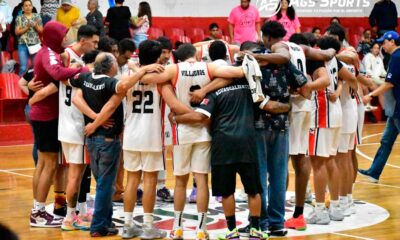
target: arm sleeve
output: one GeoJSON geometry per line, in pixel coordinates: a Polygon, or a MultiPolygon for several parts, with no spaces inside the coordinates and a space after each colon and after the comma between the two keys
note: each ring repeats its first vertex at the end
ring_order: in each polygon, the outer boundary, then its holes
{"type": "Polygon", "coordinates": [[[211,117],[215,108],[216,102],[216,97],[215,93],[210,93],[212,94],[207,94],[206,96],[195,111],[198,112],[199,112],[205,115],[209,118],[211,117]]]}
{"type": "Polygon", "coordinates": [[[397,83],[400,79],[400,71],[399,67],[400,63],[400,56],[392,56],[392,58],[389,64],[388,70],[386,78],[386,82],[389,82],[393,84],[393,85],[397,85],[397,83]]]}
{"type": "Polygon", "coordinates": [[[44,61],[43,65],[45,69],[52,78],[59,81],[68,79],[73,76],[85,70],[88,70],[85,68],[67,68],[63,66],[58,56],[58,58],[53,54],[51,54],[51,55],[47,52],[42,55],[43,62],[44,61]]]}
{"type": "Polygon", "coordinates": [[[256,17],[255,22],[258,23],[261,21],[259,12],[257,8],[255,8],[256,17]]]}
{"type": "Polygon", "coordinates": [[[78,88],[82,88],[83,81],[83,77],[82,75],[84,74],[76,74],[75,76],[69,79],[69,84],[74,87],[78,88]]]}
{"type": "Polygon", "coordinates": [[[106,91],[110,93],[115,94],[117,93],[116,88],[118,81],[118,80],[114,78],[113,77],[111,81],[107,81],[106,84],[106,91]]]}

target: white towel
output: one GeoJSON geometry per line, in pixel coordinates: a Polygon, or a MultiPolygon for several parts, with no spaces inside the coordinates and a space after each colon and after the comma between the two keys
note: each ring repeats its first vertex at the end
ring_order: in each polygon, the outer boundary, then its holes
{"type": "Polygon", "coordinates": [[[262,75],[260,68],[256,60],[253,56],[245,54],[243,61],[242,66],[244,73],[245,76],[249,84],[250,92],[251,90],[252,98],[254,103],[264,101],[265,97],[262,91],[261,85],[261,81],[262,75]]]}

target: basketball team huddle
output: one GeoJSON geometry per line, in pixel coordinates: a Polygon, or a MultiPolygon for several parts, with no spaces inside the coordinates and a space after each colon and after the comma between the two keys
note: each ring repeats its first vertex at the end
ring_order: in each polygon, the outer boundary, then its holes
{"type": "Polygon", "coordinates": [[[81,230],[89,231],[92,237],[118,235],[118,230],[112,221],[113,205],[112,201],[119,162],[123,158],[123,167],[127,174],[123,203],[124,219],[122,238],[158,239],[167,237],[167,233],[155,227],[153,212],[155,207],[158,173],[166,171],[165,154],[165,129],[170,126],[172,138],[173,173],[175,180],[173,201],[174,207],[174,222],[168,237],[172,239],[184,239],[184,212],[187,185],[190,173],[194,176],[197,187],[197,202],[198,220],[195,239],[210,239],[207,229],[207,215],[209,200],[209,174],[211,173],[212,196],[221,197],[228,230],[217,239],[240,239],[241,235],[253,239],[266,239],[270,236],[285,236],[288,229],[305,230],[308,224],[328,224],[332,221],[340,221],[357,212],[352,196],[357,169],[355,146],[360,143],[364,119],[364,106],[362,102],[362,85],[370,86],[371,80],[359,73],[359,59],[355,50],[341,46],[346,31],[339,25],[333,24],[326,29],[326,35],[317,41],[312,34],[294,34],[288,42],[282,40],[287,32],[279,22],[269,21],[262,26],[262,42],[244,42],[240,47],[218,40],[180,45],[173,53],[171,41],[163,37],[157,40],[144,40],[138,47],[138,63],[130,60],[122,68],[110,46],[100,49],[99,34],[93,27],[85,25],[79,28],[77,42],[63,49],[65,29],[56,22],[49,22],[44,28],[44,45],[36,58],[32,82],[40,81],[43,87],[30,95],[30,115],[39,152],[39,160],[33,179],[34,206],[30,218],[31,227],[60,227],[64,231],[81,230]],[[45,203],[51,184],[57,185],[58,171],[68,165],[66,189],[67,209],[65,217],[60,218],[46,212],[45,203]],[[236,228],[234,192],[238,173],[248,198],[249,224],[244,228],[236,228]],[[285,220],[285,208],[289,155],[295,171],[295,207],[293,217],[285,220]],[[96,194],[93,213],[89,211],[81,187],[89,168],[96,181],[96,194]],[[309,216],[303,216],[303,211],[312,168],[315,206],[309,216]],[[140,183],[143,189],[143,222],[140,227],[134,221],[135,206],[140,183]],[[56,164],[60,146],[66,163],[56,164]],[[329,188],[329,204],[324,203],[329,188]]]}

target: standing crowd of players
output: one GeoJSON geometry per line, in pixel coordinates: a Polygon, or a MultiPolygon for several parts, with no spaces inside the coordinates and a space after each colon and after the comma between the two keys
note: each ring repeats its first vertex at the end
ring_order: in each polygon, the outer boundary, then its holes
{"type": "MultiPolygon", "coordinates": [[[[39,153],[39,159],[33,179],[34,206],[30,218],[31,227],[60,227],[64,230],[89,230],[92,237],[117,235],[118,231],[112,221],[112,200],[121,152],[124,168],[127,172],[127,183],[124,195],[124,223],[122,238],[158,239],[166,237],[167,233],[156,228],[153,223],[153,213],[156,196],[158,172],[165,170],[164,144],[164,127],[170,123],[173,143],[173,173],[175,177],[174,200],[174,222],[169,237],[173,239],[183,239],[183,215],[189,173],[193,174],[196,180],[198,221],[195,239],[209,239],[206,226],[209,198],[208,175],[211,171],[212,196],[221,196],[228,230],[220,239],[239,239],[241,234],[253,239],[267,239],[269,234],[273,236],[285,236],[288,228],[304,230],[308,224],[327,224],[331,221],[340,221],[356,212],[352,197],[357,168],[355,145],[360,142],[364,114],[360,85],[369,85],[371,81],[359,73],[359,61],[355,50],[341,47],[346,32],[340,25],[334,24],[327,29],[327,35],[317,41],[311,34],[294,34],[288,43],[282,40],[286,32],[280,23],[271,20],[262,26],[263,43],[245,42],[239,48],[218,40],[193,44],[183,44],[172,54],[172,47],[168,39],[162,37],[157,41],[147,40],[138,45],[139,63],[128,62],[129,58],[121,48],[132,46],[131,40],[125,39],[119,43],[119,50],[113,50],[113,44],[108,39],[100,39],[97,30],[86,25],[79,28],[77,41],[64,49],[66,28],[55,22],[49,22],[44,28],[44,40],[34,64],[31,84],[43,84],[30,97],[30,116],[39,153]],[[240,175],[248,200],[250,214],[248,227],[236,229],[235,204],[236,173],[240,175]],[[54,177],[54,188],[66,192],[67,209],[65,218],[59,218],[46,212],[45,202],[54,177]],[[295,170],[295,210],[292,218],[284,220],[289,155],[295,170]],[[316,202],[312,213],[304,219],[303,210],[311,168],[316,202]],[[86,195],[90,189],[85,182],[89,179],[88,162],[96,182],[96,195],[93,214],[86,209],[86,195]],[[143,178],[143,225],[137,226],[133,220],[138,188],[143,178]],[[67,185],[63,187],[65,164],[56,164],[61,144],[64,159],[68,162],[67,185]],[[325,202],[325,194],[328,187],[330,198],[329,207],[325,202]],[[166,116],[166,106],[170,113],[166,116]]],[[[136,50],[133,43],[130,54],[136,50]]]]}

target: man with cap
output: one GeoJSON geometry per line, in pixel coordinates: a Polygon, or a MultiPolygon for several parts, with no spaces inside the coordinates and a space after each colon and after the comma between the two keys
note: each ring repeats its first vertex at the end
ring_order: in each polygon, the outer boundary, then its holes
{"type": "Polygon", "coordinates": [[[384,93],[385,101],[385,113],[388,118],[384,132],[381,140],[381,144],[376,154],[371,167],[367,170],[358,169],[360,174],[368,178],[369,181],[377,183],[390,154],[394,143],[400,131],[400,70],[398,67],[400,64],[400,38],[398,33],[394,31],[388,31],[380,38],[376,41],[382,44],[383,49],[391,56],[385,82],[376,89],[363,98],[364,103],[367,103],[371,101],[372,97],[380,95],[384,93]]]}

